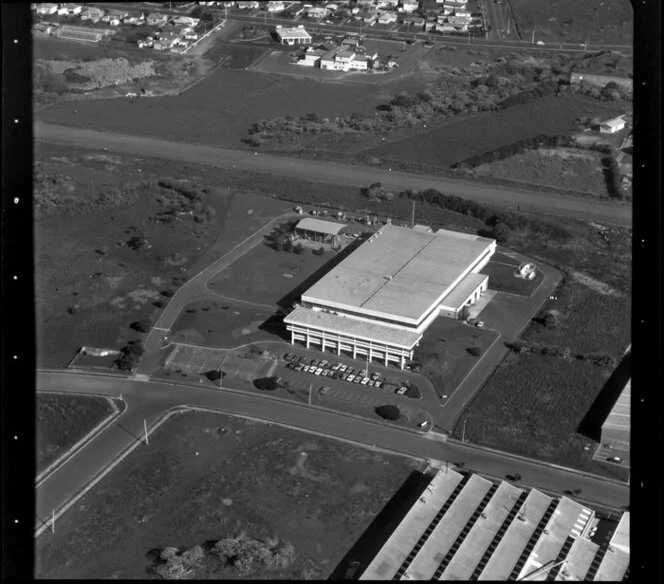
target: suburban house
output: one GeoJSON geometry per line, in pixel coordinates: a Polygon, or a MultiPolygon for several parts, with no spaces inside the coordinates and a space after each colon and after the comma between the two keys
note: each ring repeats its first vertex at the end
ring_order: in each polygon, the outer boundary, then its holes
{"type": "Polygon", "coordinates": [[[626,123],[622,116],[620,116],[601,123],[598,130],[602,133],[617,133],[625,128],[626,123]]]}
{"type": "Polygon", "coordinates": [[[171,22],[175,24],[179,24],[184,25],[187,27],[195,27],[199,24],[200,20],[196,18],[184,16],[178,16],[173,18],[171,22]]]}
{"type": "Polygon", "coordinates": [[[321,19],[326,16],[328,12],[328,8],[324,6],[311,6],[306,9],[307,16],[313,19],[321,19]]]}
{"type": "Polygon", "coordinates": [[[164,14],[156,13],[150,13],[146,18],[146,24],[152,26],[159,26],[165,24],[168,20],[168,16],[164,14]]]}
{"type": "Polygon", "coordinates": [[[89,20],[96,23],[101,20],[105,13],[105,10],[95,7],[86,7],[82,12],[80,16],[83,21],[89,20]]]}
{"type": "Polygon", "coordinates": [[[378,23],[381,24],[389,24],[394,23],[397,21],[397,17],[395,13],[391,12],[387,12],[382,14],[381,14],[378,19],[378,23]]]}
{"type": "Polygon", "coordinates": [[[54,14],[58,12],[58,5],[51,3],[43,3],[37,5],[36,8],[37,13],[43,15],[50,15],[54,14]]]}
{"type": "Polygon", "coordinates": [[[254,10],[259,8],[259,2],[256,0],[252,0],[254,1],[238,1],[236,6],[240,9],[254,10]]]}
{"type": "Polygon", "coordinates": [[[282,12],[285,10],[285,6],[283,2],[279,1],[269,1],[267,4],[267,10],[270,12],[277,13],[282,12]]]}
{"type": "Polygon", "coordinates": [[[298,65],[314,67],[316,66],[320,66],[320,61],[323,56],[328,52],[324,50],[319,48],[308,47],[306,50],[303,58],[297,62],[298,65]]]}
{"type": "Polygon", "coordinates": [[[401,3],[400,6],[401,11],[409,13],[416,11],[418,8],[419,4],[418,0],[400,0],[401,3]]]}
{"type": "Polygon", "coordinates": [[[57,10],[57,15],[78,15],[82,12],[83,8],[81,5],[73,4],[62,4],[57,10]]]}
{"type": "Polygon", "coordinates": [[[354,50],[339,49],[341,50],[330,50],[321,57],[320,64],[320,69],[340,71],[366,71],[368,68],[368,63],[366,58],[357,54],[354,50]]]}
{"type": "Polygon", "coordinates": [[[284,27],[280,25],[276,25],[276,32],[278,39],[281,44],[295,45],[300,44],[310,44],[312,39],[310,34],[306,30],[302,24],[296,27],[284,27]]]}

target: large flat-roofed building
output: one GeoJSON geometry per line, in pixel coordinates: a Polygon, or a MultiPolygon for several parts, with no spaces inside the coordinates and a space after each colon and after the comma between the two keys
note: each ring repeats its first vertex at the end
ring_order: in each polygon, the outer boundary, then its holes
{"type": "Polygon", "coordinates": [[[312,344],[331,349],[351,352],[354,358],[359,355],[383,360],[385,364],[396,362],[403,368],[406,360],[412,358],[414,348],[431,322],[440,315],[456,319],[463,306],[474,303],[488,287],[488,276],[479,273],[496,250],[496,240],[445,230],[434,233],[389,225],[382,228],[302,295],[301,305],[284,319],[292,341],[304,341],[308,347],[312,344]]]}
{"type": "Polygon", "coordinates": [[[629,518],[621,520],[610,542],[596,543],[590,538],[598,521],[594,511],[567,497],[556,498],[533,489],[528,490],[503,481],[497,483],[474,474],[441,469],[360,575],[360,580],[510,580],[620,580],[625,576],[629,563],[629,518]]]}
{"type": "Polygon", "coordinates": [[[628,380],[624,388],[609,414],[602,426],[601,435],[601,443],[623,450],[629,450],[630,446],[631,416],[631,380],[628,380]]]}
{"type": "Polygon", "coordinates": [[[276,33],[281,44],[295,45],[296,44],[311,44],[312,39],[310,34],[305,29],[303,25],[299,25],[296,27],[285,27],[278,25],[276,27],[276,33]]]}

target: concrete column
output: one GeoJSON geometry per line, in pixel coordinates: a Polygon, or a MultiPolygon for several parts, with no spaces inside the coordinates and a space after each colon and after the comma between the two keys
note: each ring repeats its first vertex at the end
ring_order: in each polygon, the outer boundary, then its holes
{"type": "Polygon", "coordinates": [[[341,349],[340,345],[341,341],[339,336],[337,336],[337,355],[339,356],[341,353],[341,349]]]}
{"type": "Polygon", "coordinates": [[[295,341],[294,336],[294,331],[291,330],[291,345],[294,345],[295,341]]]}
{"type": "Polygon", "coordinates": [[[310,338],[309,333],[307,330],[306,337],[306,348],[309,349],[310,345],[310,338]]]}
{"type": "Polygon", "coordinates": [[[384,354],[384,362],[385,366],[388,366],[388,351],[386,347],[384,354]]]}
{"type": "Polygon", "coordinates": [[[400,358],[400,367],[402,371],[405,367],[405,359],[403,355],[400,358]]]}
{"type": "Polygon", "coordinates": [[[321,351],[324,352],[325,350],[325,338],[324,333],[321,333],[321,351]]]}
{"type": "Polygon", "coordinates": [[[353,359],[356,359],[357,355],[357,351],[356,350],[357,348],[355,339],[353,339],[353,359]]]}

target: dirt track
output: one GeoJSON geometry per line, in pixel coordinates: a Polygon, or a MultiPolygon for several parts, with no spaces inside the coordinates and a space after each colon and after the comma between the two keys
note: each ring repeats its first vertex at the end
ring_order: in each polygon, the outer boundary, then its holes
{"type": "Polygon", "coordinates": [[[34,126],[34,139],[77,147],[96,149],[107,148],[114,153],[157,158],[222,167],[235,167],[248,171],[291,176],[315,182],[332,183],[358,187],[380,182],[389,189],[400,190],[410,188],[416,190],[435,188],[442,192],[481,202],[515,208],[519,205],[521,210],[624,226],[631,226],[632,210],[630,205],[607,202],[595,202],[546,193],[538,193],[453,179],[411,174],[330,162],[305,160],[237,150],[204,146],[143,137],[118,134],[36,122],[34,126]]]}

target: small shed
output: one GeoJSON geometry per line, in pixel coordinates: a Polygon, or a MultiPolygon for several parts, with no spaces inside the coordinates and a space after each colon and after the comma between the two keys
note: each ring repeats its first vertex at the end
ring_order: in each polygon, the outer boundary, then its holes
{"type": "Polygon", "coordinates": [[[414,230],[426,233],[431,233],[433,230],[428,226],[420,224],[418,224],[413,227],[414,230]]]}
{"type": "Polygon", "coordinates": [[[302,238],[318,242],[337,244],[339,232],[347,225],[341,223],[333,222],[312,218],[304,218],[298,222],[295,228],[295,234],[302,238]]]}
{"type": "Polygon", "coordinates": [[[622,116],[620,116],[601,123],[599,128],[601,133],[617,133],[625,128],[626,123],[622,116]]]}

